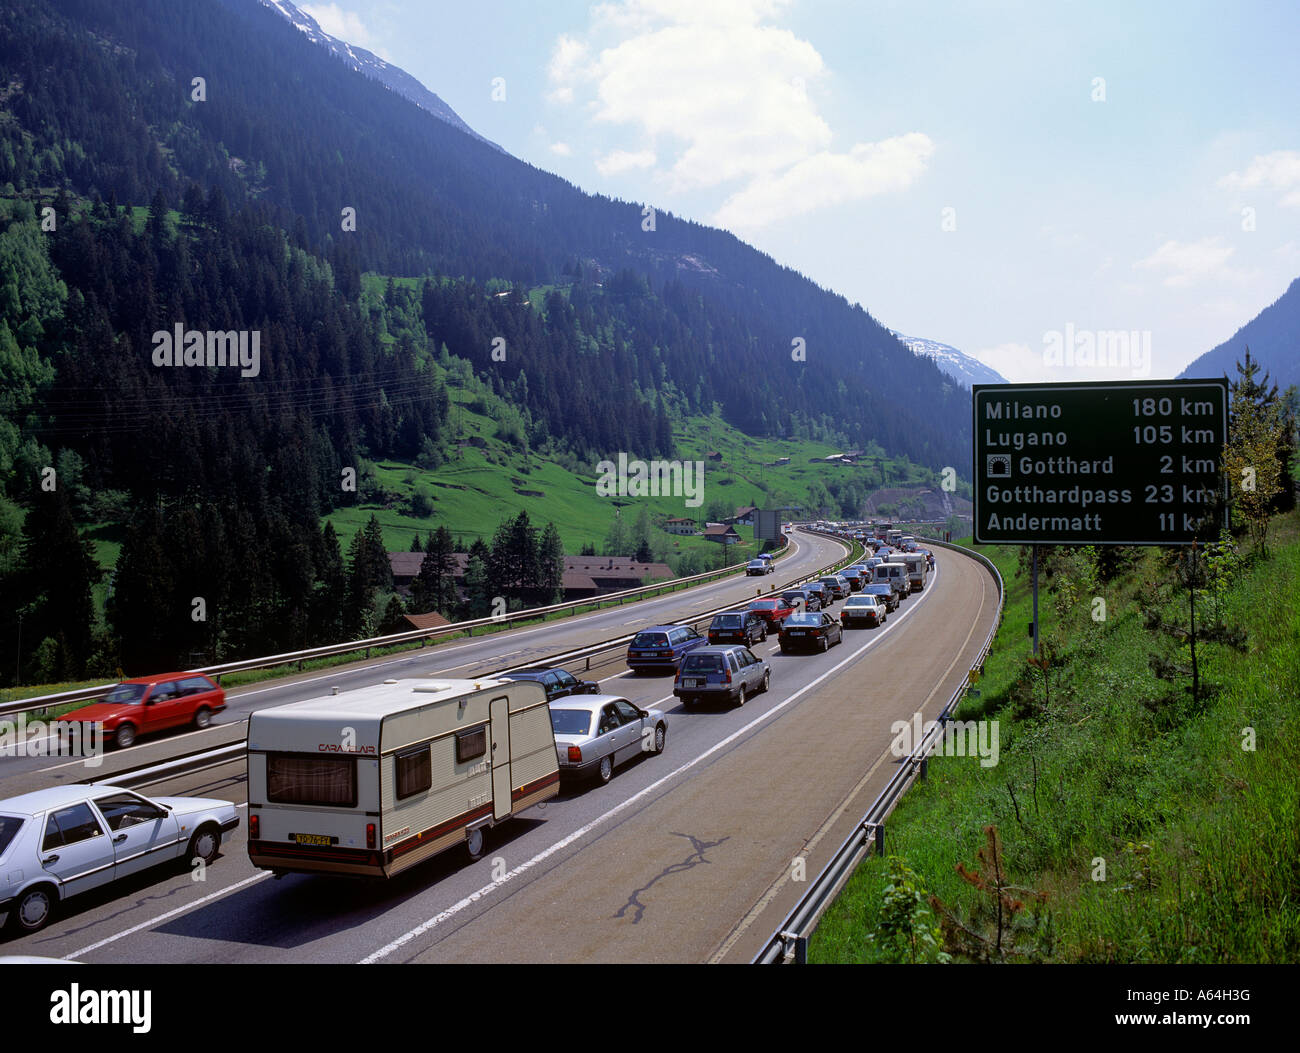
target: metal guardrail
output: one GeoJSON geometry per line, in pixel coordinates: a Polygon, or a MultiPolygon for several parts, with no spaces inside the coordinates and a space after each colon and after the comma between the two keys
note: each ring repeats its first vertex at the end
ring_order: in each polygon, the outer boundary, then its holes
{"type": "MultiPolygon", "coordinates": [[[[581,607],[601,608],[608,603],[622,605],[625,601],[645,598],[676,590],[685,585],[727,576],[745,568],[744,562],[683,578],[671,579],[634,589],[508,613],[501,616],[467,620],[427,629],[420,629],[364,640],[329,645],[276,655],[253,658],[223,664],[183,670],[187,673],[209,675],[219,683],[221,676],[236,672],[273,667],[361,651],[369,658],[371,650],[462,633],[472,636],[476,627],[509,627],[516,622],[531,621],[566,610],[575,611],[581,607]]],[[[116,683],[112,683],[18,700],[0,705],[0,716],[50,708],[55,706],[98,699],[112,690],[116,683]]],[[[788,550],[788,543],[776,551],[788,550]]]]}
{"type": "MultiPolygon", "coordinates": [[[[81,780],[92,785],[140,786],[222,765],[243,757],[246,749],[246,739],[235,743],[209,750],[203,749],[159,762],[152,762],[101,778],[81,780]]],[[[479,679],[488,679],[544,665],[559,665],[585,659],[589,670],[591,658],[606,651],[621,648],[637,634],[630,633],[580,648],[483,674],[479,679]]],[[[826,532],[809,529],[805,532],[829,537],[849,547],[848,555],[838,562],[782,585],[770,587],[769,593],[783,591],[852,563],[858,547],[855,543],[826,532]]],[[[733,602],[700,613],[692,618],[678,623],[695,625],[723,611],[735,609],[737,603],[733,602]]]]}
{"type": "MultiPolygon", "coordinates": [[[[946,724],[968,689],[968,683],[959,686],[944,706],[932,729],[903,761],[852,832],[840,846],[751,964],[806,963],[807,944],[822,916],[843,888],[859,864],[873,848],[878,855],[883,855],[885,822],[906,790],[916,778],[925,776],[929,755],[944,736],[946,724]]],[[[1005,597],[1005,584],[995,565],[980,553],[936,539],[918,538],[926,543],[957,551],[982,563],[992,574],[998,586],[998,608],[997,617],[971,666],[971,670],[981,670],[1000,625],[1005,597]]]]}

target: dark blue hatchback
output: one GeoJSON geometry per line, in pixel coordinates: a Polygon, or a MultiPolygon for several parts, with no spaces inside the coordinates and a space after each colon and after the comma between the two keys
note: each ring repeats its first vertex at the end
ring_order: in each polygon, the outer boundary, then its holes
{"type": "Polygon", "coordinates": [[[627,652],[627,663],[630,669],[655,668],[676,668],[681,658],[689,652],[707,643],[706,639],[688,625],[655,625],[638,632],[631,642],[627,652]]]}

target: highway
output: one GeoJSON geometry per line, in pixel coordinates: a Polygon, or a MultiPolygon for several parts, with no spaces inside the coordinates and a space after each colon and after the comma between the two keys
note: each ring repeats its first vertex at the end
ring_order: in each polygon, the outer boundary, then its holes
{"type": "MultiPolygon", "coordinates": [[[[276,880],[248,864],[243,826],[223,845],[223,855],[196,880],[182,868],[161,869],[72,900],[45,932],[1,944],[4,953],[70,957],[94,963],[561,961],[748,961],[800,894],[800,878],[814,876],[892,772],[891,722],[932,717],[961,680],[997,614],[996,586],[984,568],[961,554],[940,550],[931,583],[878,628],[846,631],[844,644],[825,654],[780,656],[774,638],[754,649],[772,664],[772,689],[738,709],[699,707],[684,711],[671,696],[672,677],[628,673],[618,651],[591,672],[606,691],[668,712],[668,748],[619,769],[610,784],[567,786],[561,796],[489,832],[486,856],[475,864],[454,849],[384,884],[295,875],[276,880]]],[[[241,737],[240,719],[248,710],[388,677],[437,672],[470,675],[525,662],[746,597],[838,558],[844,546],[804,533],[777,575],[720,583],[638,604],[337,670],[232,693],[224,726],[148,743],[113,756],[95,778],[117,763],[133,765],[241,737]]],[[[242,763],[141,788],[145,793],[216,796],[246,804],[242,763]]],[[[6,796],[58,779],[87,777],[79,764],[51,766],[5,774],[0,790],[6,796]]]]}

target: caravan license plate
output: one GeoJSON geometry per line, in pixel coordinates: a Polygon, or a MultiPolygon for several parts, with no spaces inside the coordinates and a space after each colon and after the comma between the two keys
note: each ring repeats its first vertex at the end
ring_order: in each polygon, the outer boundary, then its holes
{"type": "Polygon", "coordinates": [[[291,839],[301,845],[315,845],[328,846],[336,843],[337,839],[328,835],[324,835],[303,833],[295,833],[290,835],[291,839]]]}

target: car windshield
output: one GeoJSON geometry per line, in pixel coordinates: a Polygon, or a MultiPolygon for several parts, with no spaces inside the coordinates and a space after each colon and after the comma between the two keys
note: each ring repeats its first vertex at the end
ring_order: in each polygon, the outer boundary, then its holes
{"type": "Polygon", "coordinates": [[[787,628],[792,626],[796,627],[803,626],[819,626],[822,622],[819,614],[795,614],[785,620],[784,624],[787,628]]]}
{"type": "Polygon", "coordinates": [[[726,628],[732,628],[741,626],[743,621],[742,616],[737,614],[723,614],[715,617],[713,624],[716,626],[726,628]]]}
{"type": "Polygon", "coordinates": [[[588,734],[590,730],[592,714],[587,710],[565,709],[551,709],[551,717],[554,734],[583,735],[588,734]]]}
{"type": "Polygon", "coordinates": [[[104,698],[105,703],[118,704],[129,704],[138,703],[142,700],[148,685],[124,683],[117,686],[104,698]]]}
{"type": "Polygon", "coordinates": [[[24,823],[22,818],[0,815],[0,856],[2,856],[24,823]]]}
{"type": "Polygon", "coordinates": [[[723,660],[721,655],[713,654],[691,654],[686,657],[682,667],[683,673],[692,672],[702,672],[721,671],[723,667],[723,660]]]}
{"type": "Polygon", "coordinates": [[[665,647],[669,644],[666,633],[658,632],[642,632],[637,634],[631,642],[631,646],[640,648],[655,647],[665,647]]]}

